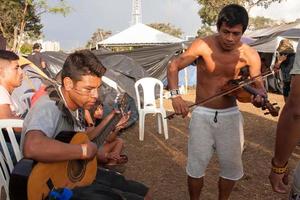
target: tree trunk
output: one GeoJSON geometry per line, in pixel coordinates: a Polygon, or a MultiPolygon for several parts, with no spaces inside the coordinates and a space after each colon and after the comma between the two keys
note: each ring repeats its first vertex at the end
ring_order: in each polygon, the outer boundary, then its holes
{"type": "Polygon", "coordinates": [[[20,27],[17,38],[15,38],[16,40],[16,42],[14,46],[15,47],[14,51],[18,53],[20,51],[21,43],[23,39],[24,31],[26,23],[25,19],[27,12],[28,7],[28,3],[27,0],[25,2],[25,6],[23,12],[21,20],[20,27]]]}

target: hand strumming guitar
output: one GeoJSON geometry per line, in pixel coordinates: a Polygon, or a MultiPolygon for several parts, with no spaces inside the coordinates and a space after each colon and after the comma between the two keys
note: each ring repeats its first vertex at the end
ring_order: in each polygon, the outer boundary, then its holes
{"type": "Polygon", "coordinates": [[[81,158],[83,159],[92,160],[96,155],[98,150],[96,144],[92,142],[87,142],[89,143],[85,143],[87,147],[86,146],[86,151],[87,152],[83,152],[85,151],[83,148],[85,148],[85,147],[82,147],[81,145],[82,151],[81,158]]]}

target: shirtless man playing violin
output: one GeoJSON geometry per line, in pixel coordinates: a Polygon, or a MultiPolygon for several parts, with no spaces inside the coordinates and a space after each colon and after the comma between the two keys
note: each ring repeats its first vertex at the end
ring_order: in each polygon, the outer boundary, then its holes
{"type": "MultiPolygon", "coordinates": [[[[178,93],[178,72],[197,59],[197,78],[196,103],[221,92],[229,80],[238,78],[241,67],[248,65],[249,67],[250,78],[261,74],[260,65],[261,67],[260,58],[256,50],[241,42],[241,38],[247,27],[248,23],[248,15],[246,10],[242,7],[233,3],[224,7],[219,14],[217,22],[217,27],[218,33],[204,38],[197,38],[186,51],[171,62],[168,68],[168,82],[172,99],[172,104],[176,114],[181,114],[184,118],[189,112],[187,104],[178,93]]],[[[237,106],[236,97],[225,95],[201,106],[197,106],[192,113],[189,129],[188,154],[188,161],[186,169],[188,177],[188,187],[191,200],[198,200],[203,186],[203,180],[206,168],[215,149],[220,163],[219,194],[219,200],[223,200],[228,199],[235,183],[238,180],[243,176],[242,156],[244,135],[243,134],[243,120],[240,112],[237,106]]],[[[252,98],[252,103],[257,106],[261,105],[266,94],[262,80],[258,79],[254,84],[260,94],[252,98]]]]}

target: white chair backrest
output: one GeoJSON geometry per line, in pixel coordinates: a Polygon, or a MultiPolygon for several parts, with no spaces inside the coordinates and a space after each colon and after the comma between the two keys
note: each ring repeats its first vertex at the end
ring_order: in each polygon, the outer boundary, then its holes
{"type": "Polygon", "coordinates": [[[159,87],[159,93],[160,103],[160,107],[163,107],[163,85],[161,81],[155,78],[150,77],[146,77],[139,80],[135,83],[135,89],[137,97],[138,105],[138,110],[143,109],[147,107],[156,107],[155,98],[156,94],[155,93],[155,86],[158,85],[159,87]],[[141,109],[141,100],[139,90],[139,86],[141,86],[143,94],[143,106],[141,109]]]}
{"type": "Polygon", "coordinates": [[[10,171],[11,173],[14,167],[11,155],[10,154],[8,147],[6,143],[2,129],[6,129],[7,132],[9,137],[10,142],[13,148],[13,152],[17,161],[19,161],[22,157],[20,150],[20,148],[15,136],[15,134],[13,128],[22,128],[23,126],[23,120],[19,119],[1,119],[0,122],[0,142],[4,155],[4,157],[6,161],[10,171]]]}
{"type": "Polygon", "coordinates": [[[29,109],[31,106],[31,98],[34,94],[34,92],[31,92],[23,94],[20,98],[20,101],[25,103],[26,107],[26,109],[29,109]]]}
{"type": "Polygon", "coordinates": [[[109,86],[116,90],[119,95],[122,91],[123,92],[125,91],[113,80],[105,76],[102,76],[102,81],[109,86]]]}
{"type": "Polygon", "coordinates": [[[0,200],[1,200],[9,199],[9,193],[8,189],[9,185],[9,180],[10,176],[7,168],[3,154],[0,151],[0,200]]]}

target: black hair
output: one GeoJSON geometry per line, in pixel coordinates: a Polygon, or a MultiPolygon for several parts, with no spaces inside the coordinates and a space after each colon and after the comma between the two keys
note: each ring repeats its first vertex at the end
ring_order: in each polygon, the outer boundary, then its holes
{"type": "Polygon", "coordinates": [[[11,51],[4,50],[0,50],[0,59],[6,60],[8,61],[12,61],[19,60],[19,56],[18,55],[11,51]]]}
{"type": "Polygon", "coordinates": [[[70,77],[72,80],[77,81],[81,80],[81,77],[85,75],[93,75],[98,77],[102,77],[105,73],[106,69],[93,53],[89,50],[81,50],[73,53],[68,56],[62,68],[61,79],[63,85],[63,79],[66,77],[70,77]]]}
{"type": "Polygon", "coordinates": [[[237,4],[230,4],[226,6],[220,11],[217,21],[217,25],[218,31],[220,28],[224,21],[228,26],[233,27],[233,26],[241,24],[243,28],[243,34],[247,28],[249,20],[249,17],[247,12],[245,8],[237,4]]]}
{"type": "Polygon", "coordinates": [[[33,48],[33,50],[37,49],[41,49],[42,47],[43,46],[39,43],[34,43],[32,50],[33,48]]]}

